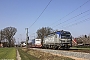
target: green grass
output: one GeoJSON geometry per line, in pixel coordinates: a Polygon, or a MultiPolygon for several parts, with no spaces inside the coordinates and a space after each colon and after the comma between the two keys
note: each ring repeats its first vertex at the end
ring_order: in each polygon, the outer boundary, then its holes
{"type": "Polygon", "coordinates": [[[12,60],[16,60],[16,48],[0,48],[0,60],[6,59],[10,60],[8,59],[12,60]]]}
{"type": "Polygon", "coordinates": [[[24,51],[19,48],[18,49],[19,53],[21,58],[21,60],[39,60],[39,59],[31,55],[24,51]]]}

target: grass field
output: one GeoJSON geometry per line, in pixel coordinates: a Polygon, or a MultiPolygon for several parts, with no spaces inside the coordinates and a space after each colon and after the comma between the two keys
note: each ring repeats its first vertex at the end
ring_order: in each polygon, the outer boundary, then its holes
{"type": "Polygon", "coordinates": [[[16,60],[16,48],[0,48],[0,60],[16,60]]]}
{"type": "Polygon", "coordinates": [[[31,55],[24,51],[20,48],[18,48],[19,53],[21,58],[21,60],[39,60],[39,59],[31,55]]]}

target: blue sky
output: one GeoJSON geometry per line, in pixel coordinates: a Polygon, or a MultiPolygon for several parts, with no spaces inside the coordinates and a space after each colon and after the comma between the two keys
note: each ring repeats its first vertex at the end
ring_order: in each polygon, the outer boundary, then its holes
{"type": "Polygon", "coordinates": [[[88,34],[86,35],[90,34],[90,27],[89,29],[90,23],[90,6],[89,8],[90,4],[90,0],[89,1],[89,2],[82,6],[81,5],[85,3],[85,2],[89,0],[52,0],[52,1],[45,11],[44,12],[37,21],[32,27],[30,27],[32,24],[38,17],[49,2],[51,0],[0,0],[0,30],[5,28],[6,27],[13,26],[11,27],[16,27],[18,31],[17,32],[15,36],[17,40],[21,39],[24,40],[26,36],[25,37],[26,30],[25,32],[25,28],[29,27],[29,35],[32,39],[35,34],[36,36],[36,32],[39,28],[46,27],[50,27],[54,29],[54,30],[58,29],[59,30],[63,30],[61,29],[69,31],[72,33],[72,36],[77,37],[81,35],[88,34]],[[79,23],[76,25],[72,25],[80,21],[87,19],[88,17],[88,20],[84,22],[79,23]],[[73,13],[69,14],[70,12],[74,11],[73,13]],[[70,14],[67,16],[65,15],[70,14]],[[78,10],[75,10],[76,9],[78,10]],[[88,12],[85,12],[86,11],[88,12]],[[83,13],[84,12],[86,13],[83,13]],[[82,13],[84,14],[81,14],[82,13]],[[82,15],[79,15],[80,14],[82,15]],[[78,15],[80,16],[77,16],[78,15]],[[64,17],[65,16],[67,17],[64,17]],[[78,17],[75,17],[76,16],[78,17]],[[73,18],[74,17],[76,18],[73,18]],[[64,19],[61,19],[62,18],[64,19]],[[67,20],[69,21],[66,21],[67,20]],[[65,21],[67,22],[64,22],[65,21]]]}

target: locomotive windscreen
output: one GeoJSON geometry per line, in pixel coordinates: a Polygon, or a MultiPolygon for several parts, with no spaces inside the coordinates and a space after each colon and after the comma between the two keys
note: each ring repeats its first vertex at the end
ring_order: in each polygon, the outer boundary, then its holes
{"type": "Polygon", "coordinates": [[[63,39],[68,39],[66,38],[70,39],[71,37],[71,33],[69,32],[63,32],[61,35],[62,40],[63,39]]]}

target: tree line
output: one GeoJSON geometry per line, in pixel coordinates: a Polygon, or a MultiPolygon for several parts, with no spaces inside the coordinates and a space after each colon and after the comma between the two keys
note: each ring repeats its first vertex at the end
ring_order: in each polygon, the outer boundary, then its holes
{"type": "MultiPolygon", "coordinates": [[[[7,27],[1,30],[0,31],[0,44],[2,40],[3,42],[5,39],[8,43],[7,42],[8,47],[10,47],[14,46],[15,40],[14,34],[15,35],[17,31],[18,30],[14,27],[7,27]]],[[[58,30],[54,30],[50,27],[43,27],[39,29],[38,29],[36,33],[37,33],[37,37],[35,38],[38,38],[42,40],[43,41],[43,38],[49,34],[54,32],[58,30]]],[[[79,40],[81,40],[86,44],[88,41],[90,44],[90,35],[83,35],[79,37],[78,36],[79,40]]],[[[41,43],[43,44],[43,42],[41,43]]]]}

